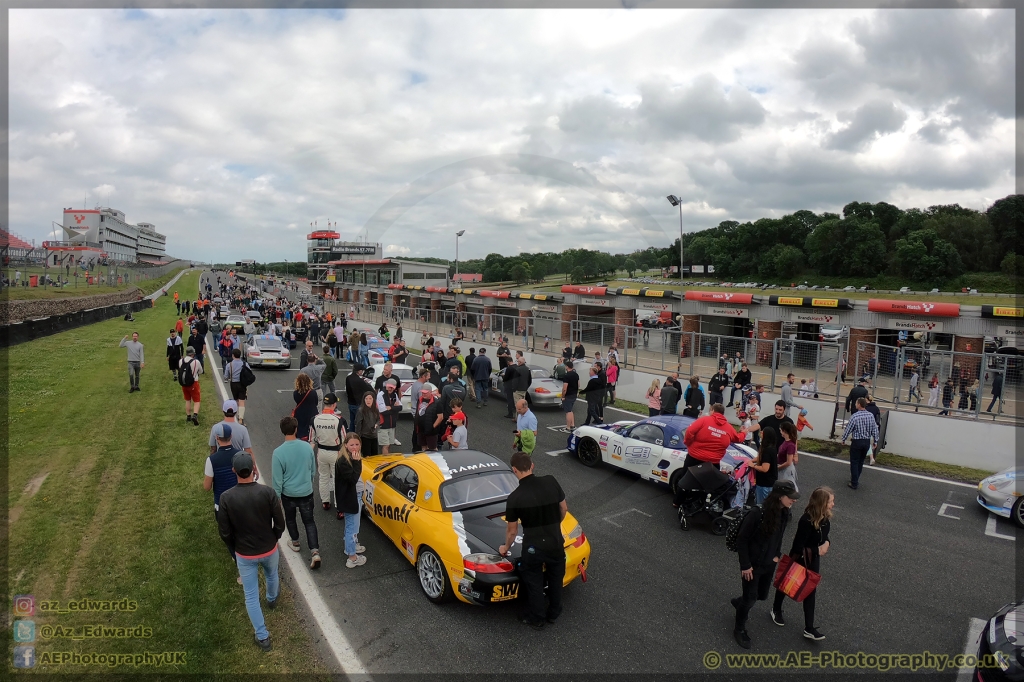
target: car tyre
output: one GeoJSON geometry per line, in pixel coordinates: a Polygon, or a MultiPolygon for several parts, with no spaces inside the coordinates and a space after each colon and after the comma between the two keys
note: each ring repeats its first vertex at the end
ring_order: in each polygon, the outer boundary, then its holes
{"type": "Polygon", "coordinates": [[[416,562],[417,574],[421,588],[429,601],[436,604],[440,604],[450,601],[453,595],[451,585],[444,564],[437,553],[429,547],[422,547],[416,562]]]}
{"type": "Polygon", "coordinates": [[[578,446],[578,457],[580,462],[586,466],[590,467],[594,467],[600,464],[602,460],[601,451],[596,441],[588,437],[584,437],[580,442],[578,446]]]}
{"type": "Polygon", "coordinates": [[[1014,523],[1020,528],[1024,528],[1024,497],[1019,497],[1011,509],[1011,517],[1014,523]]]}

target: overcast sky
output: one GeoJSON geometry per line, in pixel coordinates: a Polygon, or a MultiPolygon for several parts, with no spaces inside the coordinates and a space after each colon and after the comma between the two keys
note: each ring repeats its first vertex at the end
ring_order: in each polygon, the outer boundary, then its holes
{"type": "Polygon", "coordinates": [[[169,254],[198,259],[305,260],[305,234],[330,220],[347,239],[367,232],[391,254],[454,258],[454,231],[464,229],[460,257],[582,247],[621,252],[669,243],[679,232],[678,214],[664,195],[682,195],[686,231],[806,209],[838,211],[847,201],[888,201],[902,207],[955,203],[980,209],[1013,191],[1013,10],[359,10],[342,11],[10,10],[10,216],[12,232],[40,241],[67,207],[111,206],[123,210],[129,222],[150,222],[167,235],[169,254]]]}

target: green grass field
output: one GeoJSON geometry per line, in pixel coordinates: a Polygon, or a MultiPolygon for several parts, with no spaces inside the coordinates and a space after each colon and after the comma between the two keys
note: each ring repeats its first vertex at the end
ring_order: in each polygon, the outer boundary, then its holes
{"type": "MultiPolygon", "coordinates": [[[[171,378],[164,355],[166,333],[175,318],[172,299],[163,296],[154,308],[137,313],[134,324],[114,319],[12,347],[9,352],[9,512],[9,577],[11,594],[33,594],[38,605],[42,600],[128,599],[138,603],[133,613],[96,613],[34,616],[38,634],[43,625],[81,628],[85,625],[146,626],[153,629],[149,638],[92,640],[36,639],[37,653],[62,651],[108,653],[185,652],[185,665],[169,668],[103,668],[106,673],[304,673],[303,679],[327,679],[327,668],[314,651],[308,623],[301,622],[292,590],[285,584],[278,609],[265,612],[275,651],[263,655],[255,645],[236,571],[218,534],[212,511],[212,494],[201,489],[210,426],[219,419],[220,396],[211,377],[203,376],[201,427],[185,424],[181,389],[171,378]],[[124,349],[117,347],[122,337],[137,329],[148,353],[139,393],[129,394],[124,349]]],[[[199,273],[188,273],[175,286],[182,294],[197,292],[199,273]]],[[[97,669],[66,665],[35,669],[42,672],[83,673],[97,669]]]]}
{"type": "MultiPolygon", "coordinates": [[[[135,285],[146,295],[152,293],[172,279],[180,269],[185,269],[186,263],[181,268],[157,277],[113,286],[99,285],[88,285],[84,278],[80,278],[76,287],[74,281],[66,287],[59,288],[53,287],[11,287],[5,288],[3,294],[10,300],[33,300],[71,298],[116,293],[129,289],[135,285]]],[[[40,272],[31,272],[28,274],[41,274],[43,268],[34,268],[40,272]]],[[[10,281],[13,281],[13,269],[8,273],[10,281]]],[[[26,275],[26,271],[22,270],[23,280],[26,275]]]]}

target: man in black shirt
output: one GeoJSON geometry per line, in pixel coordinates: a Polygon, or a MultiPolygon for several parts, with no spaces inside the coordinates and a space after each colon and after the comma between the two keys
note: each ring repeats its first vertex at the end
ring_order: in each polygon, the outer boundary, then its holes
{"type": "Polygon", "coordinates": [[[758,424],[751,427],[751,431],[763,431],[764,429],[771,428],[775,431],[777,438],[777,442],[781,442],[781,424],[785,423],[794,424],[793,420],[785,415],[786,408],[786,404],[784,400],[779,400],[775,403],[774,410],[774,414],[766,416],[759,421],[758,424]]]}
{"type": "MultiPolygon", "coordinates": [[[[725,389],[729,384],[730,378],[727,376],[724,365],[720,365],[718,371],[708,382],[708,388],[710,396],[710,404],[724,403],[724,393],[725,389]]],[[[723,358],[726,356],[723,353],[723,358]]]]}
{"type": "Polygon", "coordinates": [[[575,370],[571,358],[565,361],[566,372],[563,378],[562,397],[562,407],[566,420],[566,427],[570,432],[575,428],[574,423],[574,404],[578,395],[579,387],[579,375],[575,370]]]}
{"type": "Polygon", "coordinates": [[[511,352],[507,345],[507,343],[503,340],[496,352],[499,364],[499,370],[504,370],[512,361],[512,357],[511,352]]]}
{"type": "Polygon", "coordinates": [[[664,385],[661,390],[661,414],[677,414],[677,404],[680,398],[680,393],[677,382],[671,381],[671,377],[667,377],[664,385]]]}
{"type": "Polygon", "coordinates": [[[561,523],[568,511],[564,493],[553,476],[534,476],[534,464],[531,457],[519,451],[511,456],[512,471],[519,481],[519,486],[507,497],[505,518],[507,522],[506,542],[498,548],[502,556],[506,556],[519,531],[519,523],[523,526],[522,552],[519,562],[520,584],[526,595],[528,610],[521,620],[535,629],[543,629],[545,620],[553,624],[562,612],[561,594],[565,571],[565,554],[561,523]],[[548,604],[545,609],[544,596],[545,583],[547,587],[548,604]]]}
{"type": "Polygon", "coordinates": [[[866,386],[866,380],[862,378],[858,382],[858,384],[850,392],[845,402],[845,406],[846,412],[851,413],[856,412],[856,401],[860,398],[868,398],[868,392],[866,386]]]}
{"type": "Polygon", "coordinates": [[[562,356],[564,360],[572,360],[573,354],[569,342],[566,342],[565,346],[562,352],[562,356]]]}
{"type": "Polygon", "coordinates": [[[578,360],[585,359],[585,349],[581,341],[578,341],[575,347],[573,355],[573,359],[578,360]]]}

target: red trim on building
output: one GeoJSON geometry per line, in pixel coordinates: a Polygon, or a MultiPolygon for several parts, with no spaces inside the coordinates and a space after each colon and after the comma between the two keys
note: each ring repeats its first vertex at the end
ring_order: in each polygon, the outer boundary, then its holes
{"type": "Polygon", "coordinates": [[[392,259],[381,259],[379,260],[341,260],[329,261],[326,265],[377,265],[390,264],[392,259]]]}
{"type": "Polygon", "coordinates": [[[102,211],[98,210],[81,210],[65,209],[64,212],[65,214],[70,213],[83,213],[98,214],[102,211]]]}
{"type": "Polygon", "coordinates": [[[686,291],[684,296],[685,300],[706,302],[725,303],[748,305],[753,303],[753,294],[744,293],[711,292],[709,291],[686,291]]]}
{"type": "Polygon", "coordinates": [[[428,286],[424,289],[429,292],[445,293],[449,293],[449,289],[446,287],[432,286],[428,286]]]}
{"type": "Polygon", "coordinates": [[[883,299],[868,299],[868,310],[872,312],[949,317],[960,317],[960,305],[952,303],[941,303],[906,301],[883,299]]]}
{"type": "Polygon", "coordinates": [[[320,239],[340,239],[341,236],[340,233],[331,231],[315,231],[307,235],[307,240],[320,239]]]}
{"type": "Polygon", "coordinates": [[[478,292],[478,295],[482,297],[490,298],[509,299],[511,292],[507,291],[498,291],[482,290],[478,292]]]}
{"type": "Polygon", "coordinates": [[[561,290],[562,293],[566,293],[588,295],[606,295],[608,289],[607,287],[603,287],[580,285],[562,285],[561,290]]]}
{"type": "Polygon", "coordinates": [[[392,289],[402,289],[404,288],[402,284],[397,284],[393,283],[387,285],[387,288],[392,289]]]}

